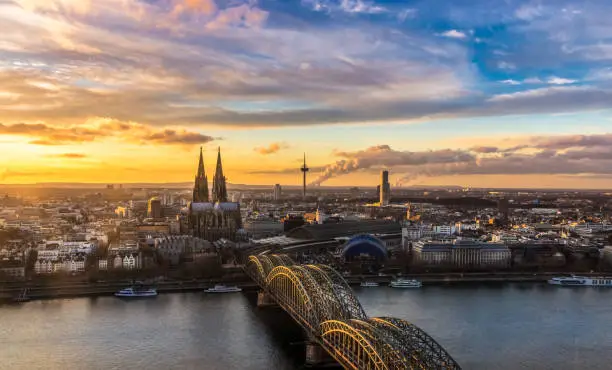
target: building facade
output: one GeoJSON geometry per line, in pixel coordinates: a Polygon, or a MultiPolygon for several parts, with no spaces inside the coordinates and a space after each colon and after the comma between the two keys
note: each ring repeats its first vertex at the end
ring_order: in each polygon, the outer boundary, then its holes
{"type": "Polygon", "coordinates": [[[158,219],[162,217],[162,205],[161,200],[157,197],[152,197],[148,202],[147,213],[148,217],[156,219],[158,219]]]}
{"type": "Polygon", "coordinates": [[[386,170],[381,172],[380,196],[380,206],[386,206],[389,204],[390,196],[389,172],[389,171],[386,170]]]}
{"type": "Polygon", "coordinates": [[[242,229],[242,222],[240,210],[240,204],[236,202],[228,202],[228,197],[226,179],[223,173],[220,149],[218,152],[215,174],[213,179],[212,198],[209,202],[208,184],[203,163],[202,149],[200,151],[200,159],[193,191],[193,199],[181,216],[182,220],[181,225],[181,230],[183,234],[188,234],[211,242],[223,238],[231,240],[236,240],[238,230],[242,229]]]}
{"type": "Polygon", "coordinates": [[[276,202],[277,201],[281,199],[281,185],[279,184],[275,184],[273,190],[273,198],[276,202]]]}
{"type": "Polygon", "coordinates": [[[417,261],[420,265],[428,267],[452,267],[464,269],[475,269],[506,268],[510,266],[511,260],[511,254],[510,250],[506,245],[499,243],[487,243],[475,241],[458,239],[451,242],[443,242],[421,241],[413,243],[413,249],[417,261]]]}

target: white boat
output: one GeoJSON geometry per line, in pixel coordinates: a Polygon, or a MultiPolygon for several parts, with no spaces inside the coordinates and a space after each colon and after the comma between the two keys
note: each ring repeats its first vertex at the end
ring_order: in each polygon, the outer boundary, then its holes
{"type": "Polygon", "coordinates": [[[423,285],[422,284],[421,282],[413,279],[407,279],[399,278],[397,279],[392,281],[389,285],[390,287],[397,288],[419,288],[423,285]]]}
{"type": "Polygon", "coordinates": [[[588,277],[576,276],[572,275],[571,277],[554,277],[547,281],[550,285],[568,286],[593,286],[608,287],[612,287],[612,277],[588,277]]]}
{"type": "Polygon", "coordinates": [[[156,290],[152,288],[136,287],[128,287],[130,288],[125,288],[113,294],[117,297],[128,297],[132,298],[141,297],[154,297],[158,294],[156,290]]]}
{"type": "Polygon", "coordinates": [[[364,281],[360,283],[361,288],[362,287],[378,287],[379,285],[379,283],[370,281],[364,281]]]}
{"type": "Polygon", "coordinates": [[[212,288],[205,289],[204,292],[209,293],[225,293],[240,292],[243,290],[242,289],[235,286],[226,286],[221,284],[217,284],[212,288]]]}

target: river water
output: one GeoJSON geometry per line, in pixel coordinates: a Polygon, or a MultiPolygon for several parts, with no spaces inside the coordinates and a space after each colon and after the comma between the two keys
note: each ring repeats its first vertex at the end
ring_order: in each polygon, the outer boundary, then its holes
{"type": "MultiPolygon", "coordinates": [[[[164,294],[149,300],[127,301],[109,297],[66,299],[34,301],[19,305],[0,306],[0,369],[224,369],[300,369],[303,362],[298,329],[283,312],[273,309],[257,309],[250,294],[207,295],[202,293],[164,294]]],[[[466,369],[612,369],[612,289],[598,288],[562,288],[539,284],[503,284],[491,285],[431,286],[416,290],[401,290],[384,287],[355,289],[369,316],[393,316],[409,320],[430,333],[466,369]]]]}

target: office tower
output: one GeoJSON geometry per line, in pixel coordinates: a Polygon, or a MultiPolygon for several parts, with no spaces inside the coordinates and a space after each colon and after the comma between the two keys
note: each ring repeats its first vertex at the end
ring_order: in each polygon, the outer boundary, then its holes
{"type": "Polygon", "coordinates": [[[162,207],[161,200],[156,197],[152,197],[148,202],[147,213],[148,217],[156,219],[162,217],[162,207]]]}
{"type": "Polygon", "coordinates": [[[275,184],[273,190],[273,197],[275,201],[276,201],[280,200],[281,196],[281,189],[282,191],[280,184],[275,184]]]}
{"type": "Polygon", "coordinates": [[[389,204],[390,194],[389,173],[389,171],[385,170],[381,172],[380,194],[380,206],[386,206],[389,204]]]}

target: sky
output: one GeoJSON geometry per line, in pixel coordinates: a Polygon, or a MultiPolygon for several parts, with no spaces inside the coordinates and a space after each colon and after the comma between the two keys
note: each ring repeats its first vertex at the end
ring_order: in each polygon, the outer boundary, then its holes
{"type": "Polygon", "coordinates": [[[477,187],[612,188],[612,7],[610,1],[446,0],[0,0],[0,183],[73,182],[117,183],[193,181],[200,147],[204,150],[205,167],[211,178],[219,146],[229,183],[298,185],[301,181],[299,167],[306,152],[310,184],[375,186],[383,169],[389,169],[392,186],[453,185],[477,187]]]}

